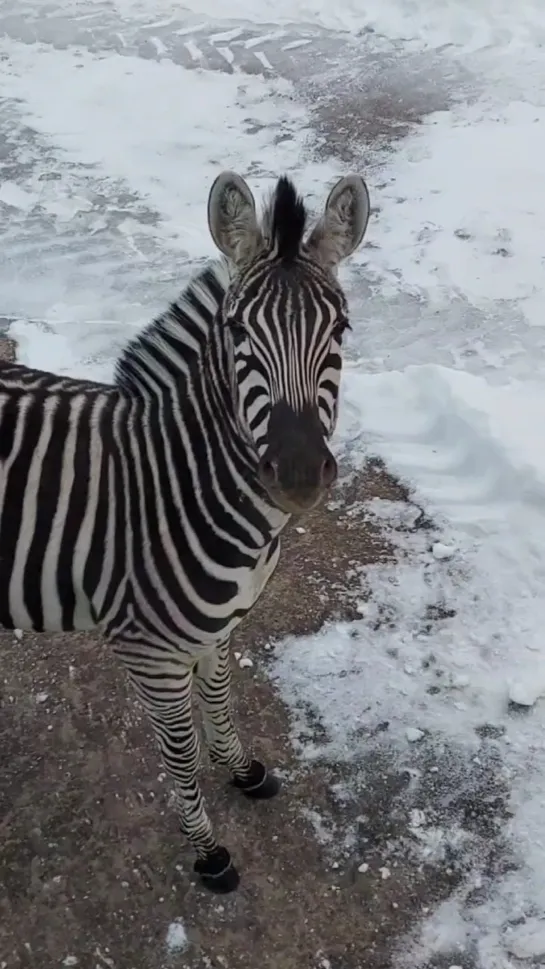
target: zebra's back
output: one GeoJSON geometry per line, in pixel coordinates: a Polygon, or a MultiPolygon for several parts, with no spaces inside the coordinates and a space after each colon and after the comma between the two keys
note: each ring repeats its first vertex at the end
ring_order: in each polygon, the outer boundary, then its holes
{"type": "Polygon", "coordinates": [[[69,377],[7,361],[0,361],[0,393],[9,390],[40,390],[52,393],[62,391],[72,393],[78,393],[82,391],[97,391],[106,392],[114,390],[113,386],[89,380],[69,377]]]}

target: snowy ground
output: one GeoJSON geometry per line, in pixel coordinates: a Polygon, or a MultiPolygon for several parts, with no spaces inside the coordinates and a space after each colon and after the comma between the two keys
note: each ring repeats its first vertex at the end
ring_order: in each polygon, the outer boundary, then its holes
{"type": "MultiPolygon", "coordinates": [[[[461,885],[446,905],[427,915],[399,951],[399,966],[424,966],[445,954],[465,968],[508,969],[545,961],[545,707],[545,551],[545,313],[541,292],[545,230],[545,12],[527,0],[516,6],[504,0],[369,0],[278,2],[274,7],[256,0],[231,0],[228,21],[218,0],[194,0],[184,7],[167,0],[59,0],[48,3],[0,1],[0,208],[4,240],[0,256],[0,315],[9,320],[24,362],[69,373],[108,377],[117,348],[177,291],[194,265],[214,251],[205,226],[206,199],[212,179],[223,166],[239,169],[259,193],[286,169],[315,203],[339,172],[357,168],[368,177],[375,211],[365,247],[344,274],[353,305],[353,332],[338,450],[356,468],[372,452],[410,484],[444,533],[434,555],[419,537],[400,539],[395,527],[402,509],[377,502],[375,510],[400,543],[399,563],[362,574],[362,590],[372,591],[359,623],[277,646],[273,674],[295,713],[294,737],[304,757],[364,764],[367,737],[388,720],[388,746],[403,757],[418,746],[410,793],[413,806],[435,770],[453,770],[453,783],[462,783],[463,765],[493,758],[509,793],[510,817],[498,817],[494,832],[464,841],[461,885]],[[321,746],[306,743],[305,709],[318,715],[327,739],[321,746]],[[421,618],[435,608],[446,616],[429,637],[421,618]],[[490,841],[506,862],[490,872],[490,841]]],[[[423,807],[413,807],[417,861],[460,850],[460,831],[423,807]]],[[[350,799],[363,777],[356,768],[342,797],[350,799]]]]}

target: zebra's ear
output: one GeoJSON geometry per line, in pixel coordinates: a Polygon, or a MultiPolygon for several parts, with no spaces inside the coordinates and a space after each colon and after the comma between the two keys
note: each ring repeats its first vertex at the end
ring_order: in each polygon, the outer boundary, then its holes
{"type": "Polygon", "coordinates": [[[329,194],[323,214],[310,235],[307,244],[314,252],[319,261],[326,267],[333,270],[359,246],[363,239],[368,223],[370,211],[370,201],[367,186],[363,178],[357,175],[348,175],[338,181],[329,194]]]}
{"type": "Polygon", "coordinates": [[[237,266],[243,266],[252,260],[263,240],[257,219],[255,202],[252,192],[244,179],[234,172],[224,171],[215,180],[211,188],[208,203],[208,223],[213,240],[222,253],[237,266]]]}

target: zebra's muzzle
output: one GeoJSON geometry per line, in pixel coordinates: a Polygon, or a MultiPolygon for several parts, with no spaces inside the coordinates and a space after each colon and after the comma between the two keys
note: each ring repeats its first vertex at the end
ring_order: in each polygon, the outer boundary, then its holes
{"type": "Polygon", "coordinates": [[[271,410],[268,429],[268,445],[259,463],[258,476],[273,501],[281,510],[291,514],[308,511],[316,506],[324,494],[333,484],[337,477],[337,464],[325,441],[317,409],[309,406],[302,411],[296,411],[282,400],[275,404],[271,410]]]}

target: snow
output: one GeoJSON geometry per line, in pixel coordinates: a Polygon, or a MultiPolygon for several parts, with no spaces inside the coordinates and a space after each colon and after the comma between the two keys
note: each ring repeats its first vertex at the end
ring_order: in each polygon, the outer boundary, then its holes
{"type": "MultiPolygon", "coordinates": [[[[284,1],[232,0],[228,9],[218,1],[134,0],[58,0],[44,17],[36,4],[29,36],[14,18],[4,24],[0,43],[5,157],[0,160],[0,210],[5,228],[0,263],[2,306],[24,362],[60,372],[108,380],[118,349],[184,284],[193,266],[214,252],[206,224],[206,198],[220,168],[239,169],[261,196],[279,172],[289,170],[315,206],[334,177],[354,166],[366,172],[375,209],[365,246],[344,273],[354,317],[336,447],[345,467],[361,469],[370,453],[378,456],[414,490],[414,505],[372,500],[365,509],[396,547],[395,560],[360,569],[361,595],[356,623],[330,623],[316,635],[273,644],[271,674],[293,712],[293,741],[303,762],[349,766],[343,802],[372,801],[374,760],[408,771],[406,839],[416,866],[459,863],[457,887],[400,942],[397,966],[475,965],[476,969],[514,969],[519,959],[545,959],[544,923],[545,681],[545,344],[543,284],[545,221],[545,11],[537,1],[455,0],[284,1]],[[377,83],[403,87],[421,103],[422,121],[400,138],[396,120],[372,143],[358,136],[356,88],[377,92],[377,83]],[[334,156],[316,106],[329,91],[353,104],[351,164],[334,156]],[[456,794],[486,803],[492,782],[502,793],[490,808],[494,833],[473,828],[455,811],[456,794]],[[452,98],[439,110],[428,109],[410,67],[419,58],[437,91],[443,81],[452,98]],[[286,53],[308,64],[297,84],[288,79],[286,53]],[[85,11],[102,22],[88,34],[78,32],[78,15],[85,11]],[[411,529],[423,509],[435,525],[433,532],[411,529]],[[509,861],[490,875],[490,851],[509,861]],[[257,51],[251,71],[239,51],[257,51]],[[213,33],[214,70],[205,66],[213,33]],[[323,727],[316,740],[308,711],[323,727]]],[[[324,819],[310,805],[307,814],[319,840],[338,857],[352,834],[340,816],[324,819]]],[[[182,951],[189,942],[181,921],[168,927],[167,949],[182,951]]],[[[377,870],[394,881],[392,858],[385,856],[377,870]]],[[[363,854],[358,871],[370,870],[363,854]]]]}
{"type": "Polygon", "coordinates": [[[189,942],[185,927],[181,919],[177,919],[168,926],[166,941],[167,950],[171,953],[183,951],[188,948],[189,942]]]}
{"type": "MultiPolygon", "coordinates": [[[[53,137],[66,159],[90,165],[110,179],[120,179],[160,214],[161,230],[191,257],[211,256],[215,251],[206,226],[206,205],[210,180],[203,173],[211,174],[219,158],[223,167],[237,169],[242,159],[237,143],[251,121],[253,127],[250,156],[244,154],[244,165],[257,165],[274,132],[288,133],[305,127],[305,112],[289,98],[291,87],[280,78],[271,83],[258,76],[245,83],[238,75],[187,70],[166,59],[159,62],[113,53],[107,58],[81,50],[59,51],[45,45],[36,47],[12,42],[3,46],[9,65],[0,78],[2,95],[22,99],[22,118],[47,138],[53,137]],[[199,153],[200,165],[186,164],[190,154],[199,153]],[[68,75],[71,79],[69,95],[60,96],[68,75]]],[[[276,162],[280,167],[293,165],[294,157],[289,141],[283,140],[276,149],[276,162]]]]}
{"type": "Polygon", "coordinates": [[[444,292],[460,294],[475,303],[492,299],[518,300],[530,325],[543,326],[543,311],[537,286],[542,266],[540,243],[545,229],[545,212],[539,203],[545,188],[545,173],[537,161],[545,149],[545,108],[541,91],[538,103],[515,100],[498,106],[495,97],[487,95],[474,104],[430,115],[417,134],[411,136],[382,174],[389,183],[381,195],[382,210],[375,239],[381,246],[373,263],[381,272],[401,273],[402,285],[425,291],[437,299],[444,292]],[[445,170],[453,174],[445,187],[445,170]]]}
{"type": "MultiPolygon", "coordinates": [[[[436,45],[454,43],[472,48],[514,40],[521,42],[545,35],[545,15],[538,1],[526,0],[519,13],[513,16],[513,5],[506,0],[421,0],[369,0],[364,4],[359,0],[343,0],[334,6],[327,0],[298,0],[297,4],[287,0],[277,0],[273,12],[266,0],[231,0],[227,16],[234,21],[250,21],[268,26],[297,23],[321,26],[333,31],[339,30],[357,32],[371,29],[404,40],[416,38],[424,42],[436,45]]],[[[172,16],[181,9],[170,0],[160,0],[151,5],[148,0],[115,0],[115,6],[125,17],[138,16],[144,20],[172,16]]],[[[207,19],[214,21],[227,19],[224,0],[191,0],[183,5],[182,12],[192,13],[200,21],[207,19]]]]}
{"type": "Polygon", "coordinates": [[[506,947],[509,952],[520,959],[533,959],[545,957],[545,920],[531,919],[517,927],[509,931],[506,935],[506,947]]]}

